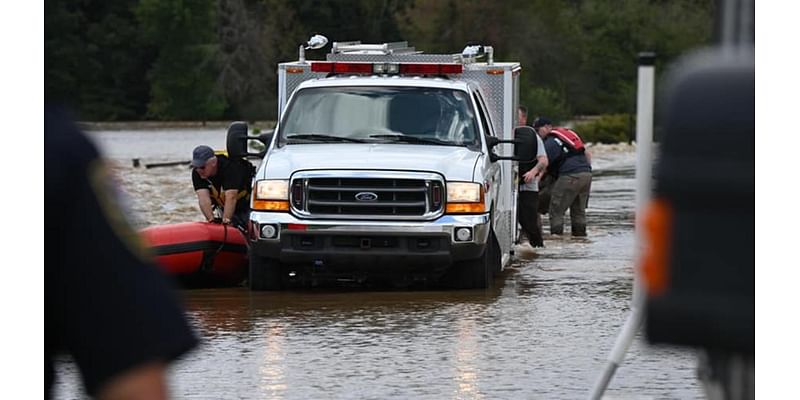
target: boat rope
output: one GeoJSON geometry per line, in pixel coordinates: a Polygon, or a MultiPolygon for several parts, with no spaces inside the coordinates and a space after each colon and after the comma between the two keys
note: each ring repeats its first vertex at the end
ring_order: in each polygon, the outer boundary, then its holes
{"type": "Polygon", "coordinates": [[[216,250],[208,249],[203,252],[203,257],[201,262],[201,266],[198,272],[202,272],[207,273],[214,269],[213,268],[214,261],[217,255],[221,252],[225,245],[227,241],[227,225],[223,224],[224,232],[223,240],[221,242],[219,246],[216,250]]]}

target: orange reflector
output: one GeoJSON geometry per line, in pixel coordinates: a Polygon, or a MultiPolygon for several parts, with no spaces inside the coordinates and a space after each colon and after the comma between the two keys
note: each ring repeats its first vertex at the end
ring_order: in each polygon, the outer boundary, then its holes
{"type": "Polygon", "coordinates": [[[645,288],[649,296],[658,296],[664,294],[668,286],[669,280],[669,262],[670,240],[672,228],[673,212],[671,205],[664,199],[654,199],[646,208],[643,213],[643,232],[645,240],[642,259],[640,266],[645,288]]]}
{"type": "Polygon", "coordinates": [[[492,75],[502,75],[504,72],[504,70],[500,69],[490,69],[486,71],[487,74],[492,75]]]}
{"type": "Polygon", "coordinates": [[[446,213],[451,214],[469,214],[482,213],[486,212],[485,207],[483,201],[478,203],[447,203],[446,209],[446,213]]]}
{"type": "Polygon", "coordinates": [[[291,74],[302,73],[305,71],[304,68],[300,67],[288,67],[287,69],[286,67],[286,72],[291,74]]]}
{"type": "Polygon", "coordinates": [[[289,201],[253,200],[252,209],[262,211],[289,211],[289,201]]]}

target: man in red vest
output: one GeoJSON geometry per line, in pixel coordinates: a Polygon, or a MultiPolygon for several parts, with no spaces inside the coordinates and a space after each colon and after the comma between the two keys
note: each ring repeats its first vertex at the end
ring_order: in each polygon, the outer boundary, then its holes
{"type": "Polygon", "coordinates": [[[578,135],[572,131],[564,128],[555,128],[549,119],[541,117],[535,121],[533,127],[543,140],[545,149],[549,160],[548,173],[555,178],[551,191],[550,200],[550,205],[548,210],[551,234],[558,235],[563,234],[564,226],[564,214],[568,208],[570,212],[571,232],[572,236],[586,236],[586,209],[590,192],[592,176],[590,159],[591,155],[585,148],[578,135]]]}

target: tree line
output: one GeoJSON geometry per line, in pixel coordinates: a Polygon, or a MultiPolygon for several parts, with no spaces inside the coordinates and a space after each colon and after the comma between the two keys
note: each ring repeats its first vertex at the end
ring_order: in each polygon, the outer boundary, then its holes
{"type": "MultiPolygon", "coordinates": [[[[644,49],[658,53],[657,71],[683,53],[711,42],[715,9],[714,0],[511,0],[500,2],[463,0],[45,0],[45,100],[65,103],[73,108],[82,120],[107,121],[132,120],[270,120],[277,115],[277,62],[296,60],[298,46],[314,33],[325,34],[331,42],[357,40],[374,43],[406,40],[413,46],[428,53],[458,53],[471,40],[494,46],[496,61],[520,61],[523,67],[520,91],[521,101],[536,115],[566,118],[575,115],[621,114],[635,112],[636,54],[644,49]]],[[[323,59],[330,46],[307,54],[309,59],[323,59]]]]}

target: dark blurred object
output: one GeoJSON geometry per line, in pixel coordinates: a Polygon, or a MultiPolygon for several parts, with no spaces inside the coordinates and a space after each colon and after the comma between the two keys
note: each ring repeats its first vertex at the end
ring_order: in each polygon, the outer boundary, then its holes
{"type": "Polygon", "coordinates": [[[88,394],[103,399],[158,399],[166,397],[165,365],[195,346],[197,341],[189,326],[173,289],[167,280],[150,261],[139,241],[139,237],[124,218],[125,214],[108,173],[96,149],[64,111],[45,106],[45,119],[45,390],[49,399],[55,375],[54,360],[58,353],[69,353],[78,365],[88,394]]]}
{"type": "Polygon", "coordinates": [[[663,105],[664,134],[659,162],[656,167],[654,197],[661,200],[671,229],[666,239],[669,252],[665,264],[667,281],[664,288],[651,287],[648,305],[647,334],[651,341],[690,345],[752,353],[754,348],[754,133],[755,88],[754,55],[752,49],[733,52],[722,49],[697,54],[683,63],[671,78],[663,105]]]}
{"type": "Polygon", "coordinates": [[[536,139],[536,132],[530,126],[520,126],[515,128],[514,135],[514,141],[519,143],[514,148],[514,155],[528,161],[519,161],[519,175],[522,175],[533,168],[537,163],[537,155],[538,143],[536,139]]]}
{"type": "Polygon", "coordinates": [[[647,294],[645,329],[650,342],[692,346],[701,349],[700,374],[709,398],[749,399],[754,397],[754,344],[755,182],[754,155],[755,115],[755,63],[750,21],[746,14],[752,15],[752,2],[730,1],[721,6],[721,17],[734,19],[720,25],[723,42],[717,47],[696,53],[681,60],[669,74],[660,110],[663,132],[659,162],[655,167],[654,200],[644,217],[648,239],[643,266],[643,275],[647,294]],[[742,29],[733,29],[731,24],[742,25],[742,29]]]}

